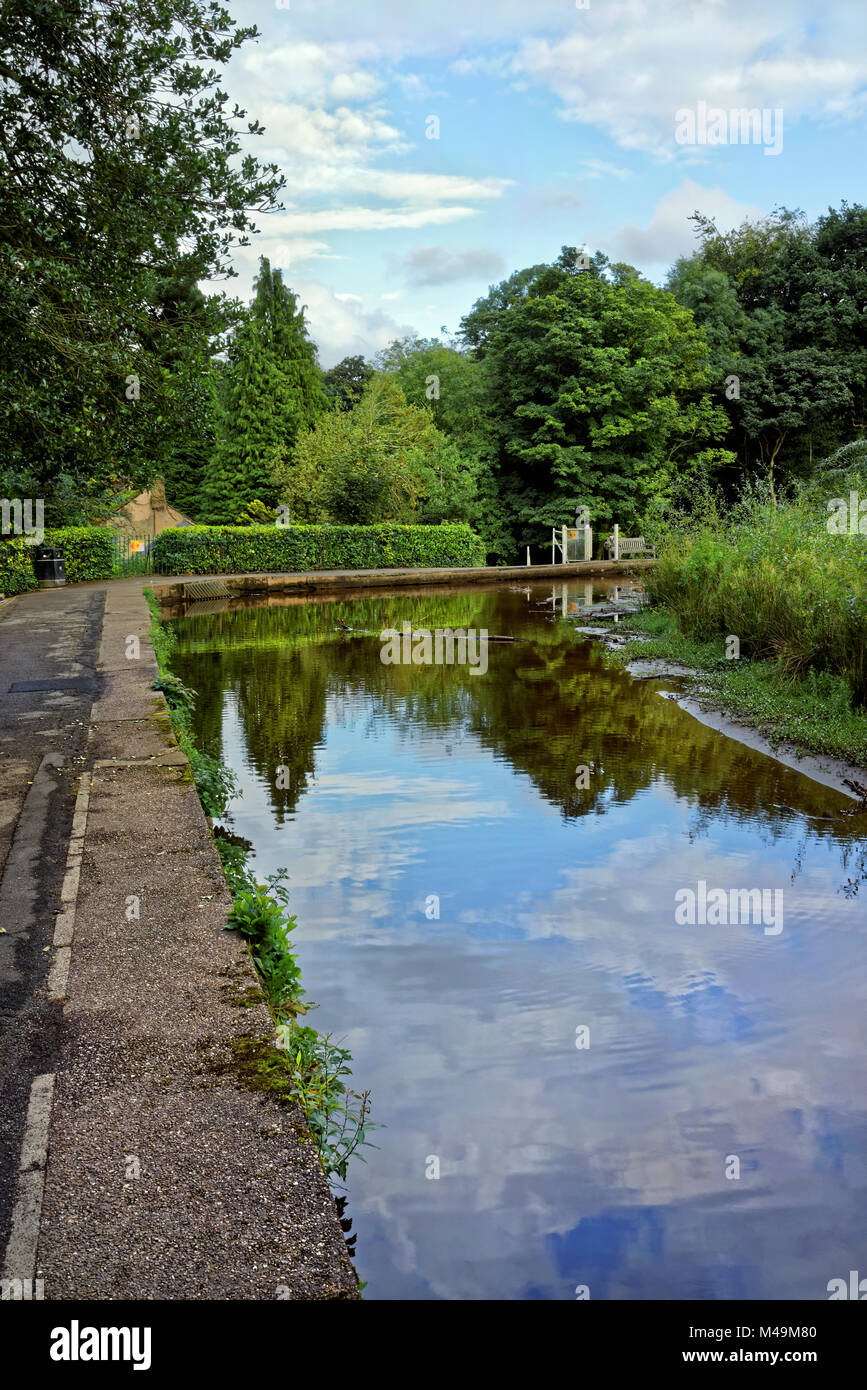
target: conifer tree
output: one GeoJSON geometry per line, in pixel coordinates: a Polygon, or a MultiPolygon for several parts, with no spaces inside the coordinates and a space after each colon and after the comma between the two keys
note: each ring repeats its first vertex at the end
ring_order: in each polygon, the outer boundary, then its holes
{"type": "Polygon", "coordinates": [[[291,452],[298,434],[310,427],[328,406],[314,344],[309,339],[303,311],[295,294],[284,285],[282,273],[262,257],[251,310],[239,326],[229,350],[217,423],[217,440],[213,461],[205,480],[202,519],[213,524],[234,522],[246,505],[258,499],[270,506],[276,501],[270,475],[275,461],[291,452]]]}

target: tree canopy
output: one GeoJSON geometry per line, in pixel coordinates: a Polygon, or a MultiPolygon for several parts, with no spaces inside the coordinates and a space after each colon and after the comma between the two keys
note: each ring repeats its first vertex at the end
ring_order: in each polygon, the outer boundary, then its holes
{"type": "Polygon", "coordinates": [[[350,408],[359,401],[365,387],[374,375],[374,368],[360,355],[346,357],[323,374],[323,387],[326,395],[339,408],[350,408]]]}
{"type": "Polygon", "coordinates": [[[291,462],[277,461],[271,477],[278,500],[288,505],[292,516],[300,521],[369,524],[383,520],[434,522],[470,519],[476,490],[473,462],[463,458],[455,443],[438,430],[429,410],[408,403],[401,389],[386,375],[373,379],[352,411],[334,411],[321,418],[313,428],[299,438],[291,462]]]}
{"type": "Polygon", "coordinates": [[[3,367],[0,377],[0,421],[4,436],[4,488],[45,497],[54,520],[104,504],[112,494],[143,484],[162,465],[166,436],[182,437],[190,426],[189,381],[205,372],[213,335],[226,326],[221,298],[172,297],[171,287],[230,275],[232,248],[248,241],[256,214],[274,208],[281,184],[277,169],[241,152],[241,135],[262,130],[220,92],[218,70],[256,30],[237,26],[220,4],[194,0],[7,0],[0,13],[0,327],[3,367]]]}
{"type": "Polygon", "coordinates": [[[558,261],[522,280],[513,276],[468,314],[470,340],[475,339],[486,363],[487,425],[496,443],[500,492],[514,525],[517,544],[546,540],[545,530],[570,518],[578,506],[586,506],[596,527],[618,520],[625,527],[638,523],[651,499],[666,492],[676,475],[716,465],[726,458],[718,446],[728,428],[725,413],[711,400],[706,341],[691,312],[679,306],[673,296],[651,285],[630,267],[610,264],[602,254],[591,258],[565,247],[558,261]]]}
{"type": "Polygon", "coordinates": [[[96,519],[162,475],[171,501],[199,522],[262,519],[284,500],[297,520],[466,520],[483,535],[491,559],[510,562],[585,505],[597,532],[616,520],[630,530],[692,488],[716,486],[730,492],[756,473],[774,490],[811,477],[819,460],[863,437],[867,424],[867,208],[844,203],[810,223],[801,212],[782,209],[727,232],[696,213],[697,249],[674,264],[662,289],[628,265],[567,246],[554,261],[517,269],[468,308],[457,338],[400,337],[370,361],[355,353],[322,372],[299,297],[263,257],[249,306],[202,288],[232,275],[235,250],[250,243],[258,217],[276,208],[283,183],[276,165],[260,163],[248,150],[263,129],[221,91],[221,70],[257,30],[237,25],[215,0],[8,0],[0,9],[0,423],[5,431],[0,491],[45,499],[50,524],[96,519]]]}
{"type": "Polygon", "coordinates": [[[730,444],[736,456],[738,479],[759,471],[774,488],[775,479],[793,480],[807,476],[816,460],[850,440],[867,425],[867,208],[844,204],[809,224],[800,212],[783,209],[760,221],[747,222],[729,233],[721,233],[711,220],[697,213],[693,216],[699,243],[696,253],[675,263],[667,284],[679,302],[690,309],[706,334],[716,393],[727,411],[732,428],[730,444]]]}

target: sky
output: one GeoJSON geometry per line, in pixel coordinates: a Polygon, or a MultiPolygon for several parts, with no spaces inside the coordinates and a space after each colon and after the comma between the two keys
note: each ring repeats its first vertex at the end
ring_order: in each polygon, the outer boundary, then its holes
{"type": "Polygon", "coordinates": [[[696,243],[690,215],[700,209],[724,231],[781,206],[802,209],[811,219],[843,201],[862,201],[867,97],[867,3],[854,0],[522,0],[225,0],[233,18],[260,29],[225,68],[221,86],[267,129],[244,145],[279,165],[287,180],[281,211],[259,218],[260,234],[234,257],[239,278],[219,287],[248,298],[259,255],[268,255],[306,307],[309,328],[326,369],[347,355],[372,356],[397,336],[454,334],[473,303],[513,270],[555,259],[564,243],[631,263],[656,283],[696,243]],[[742,141],[729,112],[757,108],[766,124],[742,141]]]}

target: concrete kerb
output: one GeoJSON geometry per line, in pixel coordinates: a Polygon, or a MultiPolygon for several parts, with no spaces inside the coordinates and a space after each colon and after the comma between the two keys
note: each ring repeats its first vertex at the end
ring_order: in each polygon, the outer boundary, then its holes
{"type": "MultiPolygon", "coordinates": [[[[35,1275],[48,1154],[52,1110],[56,1077],[54,1073],[45,1073],[33,1078],[19,1162],[16,1194],[2,1271],[4,1286],[11,1281],[19,1287],[31,1286],[35,1275]]],[[[49,1003],[62,1004],[68,983],[81,862],[86,829],[91,774],[84,773],[80,776],[60,897],[61,910],[55,917],[51,962],[46,984],[49,1003]]],[[[47,754],[40,765],[29,796],[46,796],[43,783],[47,774],[63,763],[56,755],[47,754]]],[[[21,868],[16,871],[13,857],[17,850],[15,840],[7,864],[16,880],[28,881],[21,868]]]]}
{"type": "Polygon", "coordinates": [[[61,890],[61,910],[55,920],[52,960],[47,983],[48,998],[51,1002],[62,1003],[65,999],[68,982],[74,931],[80,871],[86,831],[91,782],[91,773],[85,773],[80,776],[66,865],[66,871],[61,890]]]}
{"type": "Polygon", "coordinates": [[[31,1289],[37,1266],[37,1255],[48,1152],[51,1116],[56,1077],[52,1072],[36,1076],[32,1083],[19,1164],[16,1198],[2,1272],[2,1282],[29,1283],[31,1289]]]}
{"type": "Polygon", "coordinates": [[[149,575],[147,584],[161,601],[184,602],[186,584],[196,578],[219,578],[235,597],[276,592],[308,592],[424,586],[548,580],[564,581],[580,577],[612,577],[652,568],[653,559],[637,559],[620,562],[602,560],[550,565],[491,567],[398,568],[392,569],[254,573],[211,576],[191,576],[186,580],[176,576],[149,575]]]}
{"type": "MultiPolygon", "coordinates": [[[[104,615],[97,668],[103,672],[111,689],[91,706],[89,743],[98,724],[111,721],[118,704],[124,712],[145,702],[149,714],[155,706],[168,718],[168,707],[161,692],[129,691],[126,687],[134,681],[140,686],[143,678],[150,685],[159,673],[150,635],[150,612],[139,593],[112,594],[111,612],[104,615]],[[139,657],[119,656],[118,649],[122,643],[125,650],[129,637],[135,637],[139,645],[139,657]],[[123,684],[123,694],[117,689],[118,682],[123,684]]],[[[61,1004],[65,1001],[70,967],[81,864],[86,834],[89,804],[94,777],[100,769],[137,766],[184,767],[188,765],[187,756],[175,746],[156,756],[152,752],[143,754],[141,758],[95,759],[92,772],[80,776],[61,895],[61,910],[55,920],[52,961],[47,983],[49,1001],[61,1004]]],[[[136,716],[131,712],[121,722],[129,724],[136,716]]]]}
{"type": "MultiPolygon", "coordinates": [[[[33,1280],[35,1274],[56,1074],[37,1075],[32,1084],[19,1164],[16,1198],[1,1279],[21,1284],[33,1280]]],[[[163,755],[145,754],[142,759],[97,759],[92,771],[80,774],[60,899],[60,909],[55,918],[51,962],[45,988],[49,1002],[62,1006],[66,1002],[72,956],[79,883],[94,772],[102,768],[122,766],[186,766],[189,760],[177,747],[167,749],[163,755]]],[[[140,597],[124,595],[114,610],[128,608],[128,615],[104,622],[97,666],[111,681],[157,677],[157,667],[150,638],[150,616],[140,597]],[[122,663],[109,658],[119,636],[125,644],[132,628],[144,652],[144,659],[131,660],[125,656],[122,663]]],[[[57,759],[47,754],[34,781],[31,797],[43,794],[43,770],[56,765],[57,759]]],[[[89,739],[102,717],[96,707],[109,708],[111,702],[96,701],[91,707],[89,739]]],[[[157,691],[145,698],[149,709],[161,700],[166,718],[169,711],[162,696],[157,691]]],[[[1,614],[13,600],[7,600],[0,607],[1,614]]],[[[120,701],[128,708],[128,699],[120,701]]]]}

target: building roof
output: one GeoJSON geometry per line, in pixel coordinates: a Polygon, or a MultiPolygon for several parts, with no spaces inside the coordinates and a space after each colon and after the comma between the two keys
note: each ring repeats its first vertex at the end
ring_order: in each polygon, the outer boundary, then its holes
{"type": "Polygon", "coordinates": [[[107,523],[127,534],[138,536],[154,536],[170,527],[191,526],[195,524],[189,517],[169,505],[166,499],[163,479],[155,479],[150,489],[143,492],[126,504],[107,523]]]}

